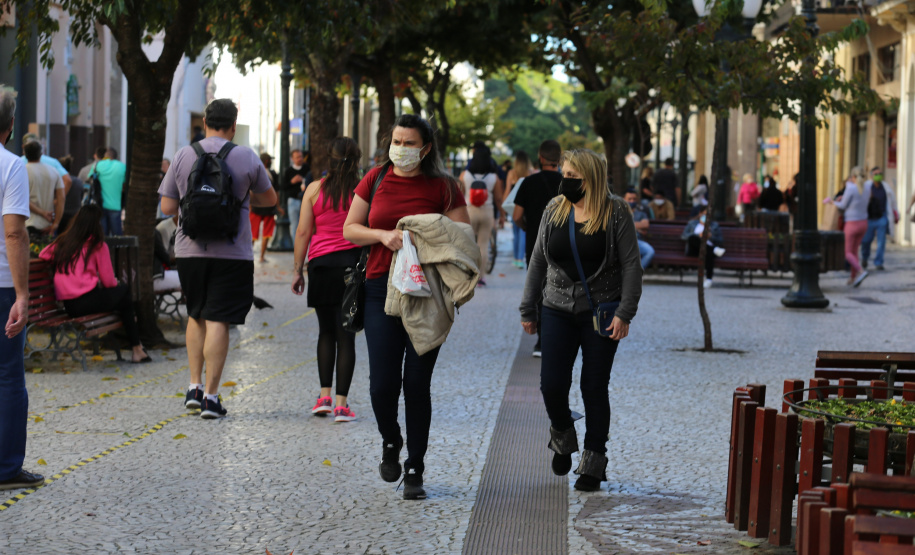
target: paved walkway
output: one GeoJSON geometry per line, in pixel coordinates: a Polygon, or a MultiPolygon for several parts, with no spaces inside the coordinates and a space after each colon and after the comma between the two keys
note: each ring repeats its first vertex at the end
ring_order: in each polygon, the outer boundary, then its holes
{"type": "MultiPolygon", "coordinates": [[[[840,273],[821,280],[832,305],[828,310],[809,313],[786,310],[777,302],[789,285],[788,279],[762,279],[753,287],[738,287],[736,277],[722,275],[707,295],[717,346],[745,351],[741,354],[707,354],[691,351],[703,342],[694,289],[672,277],[650,276],[630,336],[619,349],[611,382],[610,481],[601,492],[582,494],[537,467],[550,465],[545,438],[513,450],[495,449],[499,425],[506,434],[527,421],[500,420],[520,398],[510,379],[514,367],[531,365],[518,323],[517,306],[525,272],[508,266],[503,255],[488,285],[460,313],[433,377],[433,418],[426,477],[429,500],[408,503],[376,474],[381,448],[368,397],[368,372],[364,338],[357,338],[357,367],[350,400],[359,420],[345,425],[310,416],[309,409],[318,390],[314,351],[318,323],[301,298],[289,293],[289,254],[269,254],[270,263],[257,266],[257,292],[277,308],[252,312],[247,324],[232,331],[232,345],[223,390],[229,418],[209,422],[185,414],[181,402],[187,382],[185,350],[153,351],[154,365],[116,364],[108,353],[85,372],[72,363],[33,361],[29,363],[30,424],[26,467],[46,474],[52,482],[20,499],[11,496],[0,513],[1,554],[128,553],[306,553],[487,553],[472,548],[471,523],[481,514],[487,482],[497,476],[504,456],[516,456],[537,480],[563,483],[567,513],[554,516],[564,524],[567,553],[739,553],[738,540],[746,539],[723,522],[730,394],[735,386],[758,381],[778,392],[785,377],[809,378],[818,348],[910,350],[915,313],[915,252],[895,249],[888,254],[887,272],[876,273],[859,289],[848,290],[840,273]]],[[[787,553],[761,545],[754,553],[787,553]]],[[[583,410],[578,392],[573,390],[574,407],[583,410]]],[[[497,553],[542,553],[508,548],[497,553]]]]}

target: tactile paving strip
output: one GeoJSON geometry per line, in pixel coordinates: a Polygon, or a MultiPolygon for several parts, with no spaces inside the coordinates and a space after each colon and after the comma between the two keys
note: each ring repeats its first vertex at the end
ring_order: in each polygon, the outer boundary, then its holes
{"type": "Polygon", "coordinates": [[[568,551],[567,523],[568,519],[568,478],[555,476],[550,467],[552,452],[547,449],[549,438],[549,422],[539,389],[540,359],[531,356],[535,338],[525,335],[522,339],[508,381],[504,397],[499,411],[484,467],[479,490],[464,543],[463,554],[511,554],[566,555],[568,551]]]}

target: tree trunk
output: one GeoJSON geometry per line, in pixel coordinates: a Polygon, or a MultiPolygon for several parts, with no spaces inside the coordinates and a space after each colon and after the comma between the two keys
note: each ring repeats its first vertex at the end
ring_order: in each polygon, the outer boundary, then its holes
{"type": "Polygon", "coordinates": [[[316,82],[317,86],[313,91],[310,107],[310,136],[311,168],[313,177],[317,180],[329,167],[329,155],[328,150],[333,140],[339,136],[339,124],[340,102],[333,85],[337,82],[329,79],[323,79],[316,82]]]}
{"type": "Polygon", "coordinates": [[[605,106],[592,111],[592,117],[596,134],[601,137],[604,143],[604,148],[608,164],[608,175],[612,180],[614,192],[621,196],[627,187],[626,176],[627,168],[625,164],[625,157],[629,149],[629,126],[625,125],[624,120],[614,112],[615,108],[611,106],[605,106]]]}
{"type": "Polygon", "coordinates": [[[152,280],[152,264],[154,257],[154,236],[156,208],[158,202],[159,170],[164,149],[166,111],[170,90],[170,85],[162,90],[132,91],[136,111],[130,160],[129,186],[126,210],[128,216],[125,222],[125,233],[139,238],[139,259],[137,281],[140,299],[137,311],[138,324],[144,345],[151,347],[166,341],[158,326],[152,280]]]}
{"type": "MultiPolygon", "coordinates": [[[[700,243],[698,274],[697,285],[699,310],[703,326],[704,336],[704,346],[703,350],[708,352],[713,351],[713,342],[711,324],[705,302],[704,287],[705,269],[704,271],[706,257],[709,255],[707,247],[710,225],[712,221],[710,210],[715,200],[715,187],[710,186],[708,192],[708,201],[707,222],[702,234],[702,239],[700,243]]],[[[713,151],[713,157],[710,183],[716,183],[718,163],[718,145],[719,135],[716,133],[715,141],[716,145],[713,151]]]]}
{"type": "Polygon", "coordinates": [[[391,129],[396,118],[396,112],[395,108],[396,100],[391,64],[387,58],[381,57],[377,61],[370,74],[369,74],[377,93],[379,106],[378,123],[379,127],[376,137],[379,148],[383,148],[384,141],[391,129]]]}

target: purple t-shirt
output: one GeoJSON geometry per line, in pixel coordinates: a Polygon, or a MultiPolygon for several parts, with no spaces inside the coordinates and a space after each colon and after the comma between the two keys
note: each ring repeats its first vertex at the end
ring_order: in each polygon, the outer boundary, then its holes
{"type": "MultiPolygon", "coordinates": [[[[176,233],[175,250],[176,258],[213,258],[247,260],[253,260],[252,238],[249,215],[249,199],[245,199],[240,213],[238,234],[234,240],[193,240],[184,235],[180,222],[176,233]]],[[[229,172],[232,176],[234,193],[240,199],[244,199],[249,189],[253,193],[262,193],[272,189],[270,178],[256,153],[248,147],[237,146],[231,150],[226,159],[229,172]]],[[[187,192],[188,178],[198,156],[191,146],[185,146],[177,152],[157,192],[162,196],[178,200],[187,192]]],[[[210,137],[198,142],[205,152],[217,153],[228,141],[218,137],[210,137]]]]}

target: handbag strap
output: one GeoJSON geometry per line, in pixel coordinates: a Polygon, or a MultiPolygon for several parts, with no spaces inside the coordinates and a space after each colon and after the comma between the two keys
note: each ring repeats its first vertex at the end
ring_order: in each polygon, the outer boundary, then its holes
{"type": "MultiPolygon", "coordinates": [[[[373,185],[368,202],[368,208],[366,216],[366,225],[368,228],[368,216],[370,212],[373,199],[391,165],[389,162],[383,166],[373,185]]],[[[371,247],[370,245],[363,247],[360,257],[360,265],[365,268],[371,247]]]]}
{"type": "Polygon", "coordinates": [[[580,258],[576,242],[575,219],[575,209],[572,205],[569,216],[569,226],[568,224],[570,242],[574,261],[578,272],[590,307],[593,313],[595,312],[595,308],[587,282],[587,277],[585,274],[580,258]]]}

